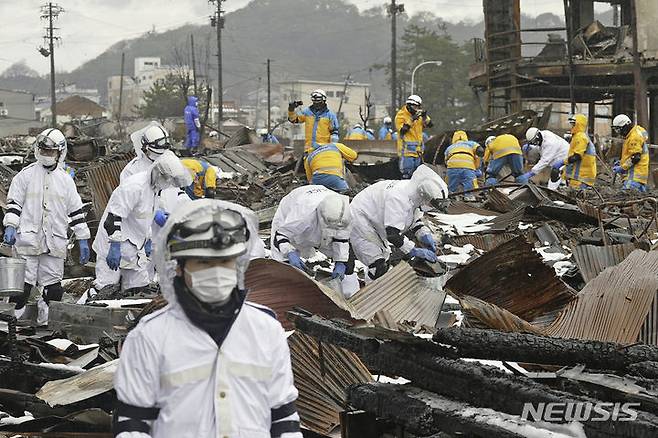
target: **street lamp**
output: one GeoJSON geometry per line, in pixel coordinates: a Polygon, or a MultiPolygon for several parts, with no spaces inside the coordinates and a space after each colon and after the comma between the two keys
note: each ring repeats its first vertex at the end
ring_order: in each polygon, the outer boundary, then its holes
{"type": "Polygon", "coordinates": [[[434,64],[438,66],[442,65],[442,61],[426,61],[419,64],[413,69],[411,77],[411,94],[414,94],[414,80],[416,71],[421,67],[428,64],[434,64]]]}

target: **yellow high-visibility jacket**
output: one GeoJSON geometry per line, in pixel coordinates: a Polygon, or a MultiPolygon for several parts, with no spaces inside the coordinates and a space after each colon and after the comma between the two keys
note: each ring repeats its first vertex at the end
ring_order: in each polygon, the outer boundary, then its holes
{"type": "Polygon", "coordinates": [[[485,149],[484,161],[488,163],[491,159],[498,159],[513,154],[522,155],[521,147],[517,138],[510,134],[503,134],[496,137],[485,149]]]}
{"type": "Polygon", "coordinates": [[[193,178],[193,182],[186,190],[188,193],[193,195],[195,199],[202,198],[205,196],[205,189],[210,188],[215,189],[217,176],[215,168],[207,162],[203,160],[189,158],[185,158],[181,160],[183,164],[190,172],[193,178]]]}
{"type": "Polygon", "coordinates": [[[352,162],[357,158],[357,152],[341,143],[331,143],[323,145],[316,145],[307,155],[304,163],[307,179],[310,182],[314,174],[324,174],[335,175],[345,179],[345,173],[344,160],[352,162]]]}
{"type": "Polygon", "coordinates": [[[398,136],[397,143],[397,148],[398,156],[403,157],[421,157],[424,151],[423,130],[430,122],[430,116],[427,116],[424,121],[421,117],[414,120],[412,115],[408,110],[405,104],[397,113],[395,119],[395,125],[398,136]],[[405,123],[411,127],[404,136],[400,135],[400,130],[405,123]]]}
{"type": "Polygon", "coordinates": [[[460,142],[453,144],[446,149],[445,154],[445,161],[447,168],[461,168],[473,170],[477,170],[480,165],[480,159],[476,154],[476,150],[479,146],[478,143],[471,141],[460,141],[460,142]]]}
{"type": "Polygon", "coordinates": [[[336,114],[327,108],[323,112],[315,113],[308,106],[299,111],[288,111],[288,119],[291,123],[296,124],[304,123],[305,127],[305,152],[310,151],[315,144],[326,144],[334,141],[338,141],[339,125],[336,114]]]}
{"type": "Polygon", "coordinates": [[[637,124],[630,131],[626,137],[622,148],[620,165],[627,171],[623,178],[624,181],[628,180],[643,184],[647,184],[649,169],[649,152],[647,144],[648,134],[646,130],[637,124]],[[634,164],[631,159],[634,154],[641,154],[640,161],[634,164]]]}
{"type": "Polygon", "coordinates": [[[587,133],[587,117],[582,114],[578,114],[574,116],[576,121],[571,131],[572,135],[564,175],[568,178],[569,186],[575,188],[580,188],[583,183],[590,186],[594,185],[597,173],[596,154],[596,150],[587,133]],[[569,164],[569,159],[576,154],[581,156],[581,160],[577,162],[569,164]]]}

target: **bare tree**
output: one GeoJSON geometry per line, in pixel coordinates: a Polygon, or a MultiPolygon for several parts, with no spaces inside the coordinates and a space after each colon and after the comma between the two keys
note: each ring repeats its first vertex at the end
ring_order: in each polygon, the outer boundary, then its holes
{"type": "Polygon", "coordinates": [[[368,128],[368,121],[370,120],[371,108],[374,106],[371,102],[371,94],[367,89],[364,93],[365,99],[365,103],[366,107],[364,112],[363,108],[360,104],[359,109],[359,115],[361,120],[363,124],[363,128],[364,130],[368,128]]]}

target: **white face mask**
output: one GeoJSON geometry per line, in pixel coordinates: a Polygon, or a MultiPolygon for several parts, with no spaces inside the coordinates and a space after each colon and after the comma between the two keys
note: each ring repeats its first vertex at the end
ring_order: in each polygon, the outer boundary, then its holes
{"type": "Polygon", "coordinates": [[[192,272],[184,270],[189,275],[191,285],[188,285],[191,292],[201,301],[205,303],[216,304],[222,304],[228,301],[232,292],[237,285],[237,270],[234,268],[228,268],[218,266],[192,272]]]}
{"type": "Polygon", "coordinates": [[[48,156],[41,154],[37,149],[36,156],[37,161],[45,167],[49,167],[54,166],[57,162],[57,156],[48,156]]]}

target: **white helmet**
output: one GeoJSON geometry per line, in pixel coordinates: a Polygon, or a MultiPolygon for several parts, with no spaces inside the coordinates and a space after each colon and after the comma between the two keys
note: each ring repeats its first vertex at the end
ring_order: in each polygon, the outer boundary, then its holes
{"type": "MultiPolygon", "coordinates": [[[[202,209],[198,215],[190,215],[183,221],[173,225],[167,237],[167,248],[172,259],[198,258],[207,259],[218,259],[222,260],[236,258],[246,253],[249,234],[245,220],[241,214],[233,210],[221,208],[217,208],[212,210],[202,209]]],[[[189,205],[194,207],[195,201],[189,205]]]]}
{"type": "Polygon", "coordinates": [[[418,196],[420,200],[420,205],[425,205],[429,204],[434,200],[447,198],[449,190],[446,184],[438,173],[428,166],[424,164],[418,167],[412,176],[412,181],[416,183],[416,188],[418,196]]]}
{"type": "Polygon", "coordinates": [[[530,127],[526,132],[526,139],[528,142],[532,142],[535,138],[539,132],[539,129],[535,127],[530,127]]]}
{"type": "Polygon", "coordinates": [[[261,128],[256,131],[257,135],[263,136],[268,134],[268,132],[266,128],[261,128]]]}
{"type": "Polygon", "coordinates": [[[623,114],[618,114],[620,115],[615,116],[612,123],[612,126],[614,130],[620,131],[625,127],[632,124],[631,120],[627,115],[623,114]]]}
{"type": "Polygon", "coordinates": [[[352,129],[362,129],[362,125],[358,123],[354,125],[352,129]]]}
{"type": "Polygon", "coordinates": [[[411,95],[407,98],[406,103],[407,104],[415,105],[417,106],[421,106],[422,104],[422,100],[420,96],[416,95],[411,95]]]}
{"type": "Polygon", "coordinates": [[[485,147],[488,146],[489,146],[489,144],[495,140],[496,136],[489,136],[485,141],[485,147]]]}
{"type": "Polygon", "coordinates": [[[66,138],[60,130],[53,128],[48,128],[37,135],[34,145],[34,154],[37,161],[45,167],[50,167],[55,166],[62,157],[62,153],[66,151],[67,145],[66,138]]]}
{"type": "Polygon", "coordinates": [[[171,148],[170,138],[168,132],[159,124],[153,123],[143,131],[140,141],[143,149],[153,154],[152,158],[156,158],[166,150],[171,148]]]}
{"type": "Polygon", "coordinates": [[[391,124],[392,122],[392,121],[391,117],[387,116],[385,118],[384,116],[383,123],[386,124],[391,124]]]}
{"type": "Polygon", "coordinates": [[[192,177],[190,173],[177,156],[171,150],[165,150],[152,166],[151,171],[151,183],[153,188],[158,191],[171,187],[186,187],[193,183],[192,177]]]}
{"type": "Polygon", "coordinates": [[[311,93],[311,98],[312,102],[317,103],[319,103],[326,102],[327,98],[326,92],[321,89],[317,89],[312,92],[311,93]]]}
{"type": "Polygon", "coordinates": [[[348,241],[351,233],[351,224],[352,220],[349,205],[349,199],[347,196],[338,194],[330,191],[325,198],[318,204],[316,211],[322,235],[322,246],[327,246],[333,243],[337,239],[344,241],[348,241]]]}

